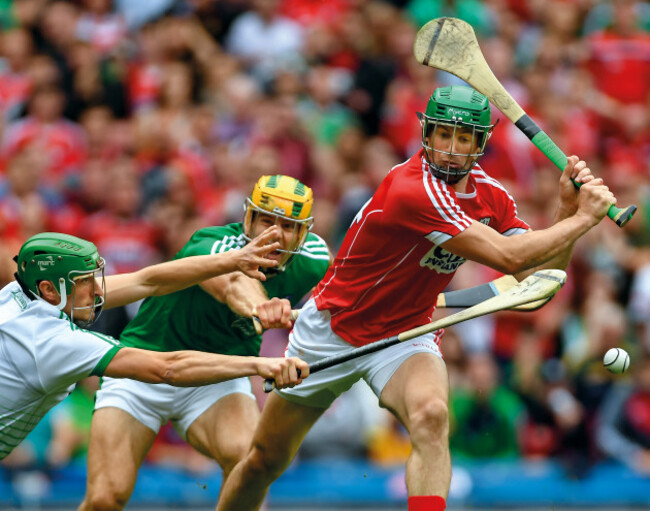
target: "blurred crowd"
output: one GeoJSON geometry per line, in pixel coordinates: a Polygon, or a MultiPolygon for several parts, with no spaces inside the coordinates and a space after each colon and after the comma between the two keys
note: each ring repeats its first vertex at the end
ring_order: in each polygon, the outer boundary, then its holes
{"type": "MultiPolygon", "coordinates": [[[[638,204],[638,214],[621,230],[607,219],[576,245],[567,285],[548,306],[534,313],[505,312],[448,329],[442,347],[451,380],[451,441],[453,461],[493,459],[558,459],[577,478],[599,461],[613,458],[650,477],[650,4],[628,0],[0,0],[0,285],[13,280],[13,257],[24,240],[39,231],[56,230],[93,240],[112,272],[127,272],[172,257],[198,227],[241,221],[244,199],[260,175],[278,173],[294,176],[315,190],[314,229],[336,251],[350,221],[389,170],[421,147],[421,134],[415,111],[423,111],[434,87],[460,83],[456,77],[417,64],[411,54],[416,29],[437,16],[456,16],[472,23],[493,72],[526,111],[567,154],[578,154],[616,193],[620,206],[638,204]],[[612,375],[603,368],[602,355],[612,346],[628,349],[633,363],[627,375],[612,375]]],[[[303,459],[330,456],[368,458],[384,465],[403,464],[410,448],[402,427],[376,406],[363,387],[355,388],[330,408],[309,436],[299,456],[303,459]]],[[[520,216],[536,229],[550,225],[556,206],[558,170],[494,107],[492,119],[500,121],[480,163],[489,174],[502,181],[517,201],[520,216]]],[[[4,464],[8,466],[59,466],[84,457],[96,380],[84,382],[4,464]]],[[[213,465],[184,445],[171,429],[164,429],[148,462],[181,465],[190,470],[213,469],[213,465]]],[[[498,278],[494,271],[467,262],[453,281],[457,289],[498,278]]],[[[282,354],[287,332],[277,331],[266,334],[262,354],[282,354]]],[[[134,311],[118,310],[99,326],[116,336],[134,311]]]]}

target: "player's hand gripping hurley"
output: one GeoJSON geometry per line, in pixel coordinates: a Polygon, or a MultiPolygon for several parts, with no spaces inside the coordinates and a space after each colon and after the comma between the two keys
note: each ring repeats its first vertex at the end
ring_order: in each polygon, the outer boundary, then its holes
{"type": "MultiPolygon", "coordinates": [[[[538,147],[561,171],[567,165],[567,157],[545,132],[531,119],[506,90],[492,72],[483,55],[472,27],[467,23],[457,18],[441,17],[427,23],[417,33],[414,46],[415,59],[422,64],[448,72],[460,78],[484,95],[538,147]]],[[[607,215],[621,228],[631,219],[637,208],[634,204],[622,209],[612,204],[607,215]]],[[[577,188],[582,185],[574,181],[577,188]]]]}
{"type": "MultiPolygon", "coordinates": [[[[343,353],[322,359],[310,365],[310,374],[359,357],[366,355],[431,332],[471,319],[498,311],[509,309],[534,302],[547,301],[556,294],[566,281],[566,274],[563,270],[549,269],[538,271],[504,292],[457,313],[421,326],[406,331],[359,348],[355,348],[343,353]]],[[[267,379],[264,383],[264,392],[270,392],[274,387],[274,381],[267,379]]]]}

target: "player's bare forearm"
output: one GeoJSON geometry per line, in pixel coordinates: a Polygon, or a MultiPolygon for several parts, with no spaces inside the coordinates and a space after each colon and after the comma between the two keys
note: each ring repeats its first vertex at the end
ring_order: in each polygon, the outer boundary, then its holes
{"type": "Polygon", "coordinates": [[[602,182],[601,178],[594,178],[582,185],[578,197],[578,205],[575,214],[558,222],[546,229],[515,236],[504,236],[479,222],[474,222],[465,230],[442,244],[442,248],[462,257],[482,263],[504,273],[517,274],[526,270],[540,267],[556,258],[565,258],[575,241],[593,227],[599,223],[616,200],[611,192],[602,182]]]}
{"type": "Polygon", "coordinates": [[[255,307],[268,299],[266,292],[261,283],[241,273],[231,273],[233,274],[217,277],[201,283],[201,287],[219,301],[227,305],[232,311],[241,316],[248,317],[252,317],[255,307]]]}
{"type": "Polygon", "coordinates": [[[196,284],[215,275],[232,271],[236,269],[236,261],[228,253],[215,256],[209,255],[184,258],[147,267],[132,273],[106,276],[106,297],[105,308],[111,308],[127,304],[149,296],[158,296],[177,291],[196,284]]]}
{"type": "Polygon", "coordinates": [[[158,296],[172,293],[203,282],[216,276],[239,271],[242,277],[247,278],[252,282],[256,279],[262,280],[266,278],[259,268],[276,266],[277,262],[264,257],[280,245],[272,240],[277,239],[277,227],[270,227],[240,250],[234,250],[219,254],[187,257],[147,267],[136,272],[106,277],[106,299],[105,308],[111,308],[130,303],[149,296],[158,296]]]}
{"type": "Polygon", "coordinates": [[[295,358],[273,358],[233,356],[192,351],[154,352],[132,348],[123,348],[114,357],[103,374],[110,377],[134,379],[148,383],[162,383],[182,387],[198,386],[220,382],[236,378],[257,375],[267,378],[274,378],[281,386],[294,385],[309,374],[309,366],[304,362],[295,358]],[[300,369],[301,376],[297,373],[300,369]]]}
{"type": "MultiPolygon", "coordinates": [[[[557,269],[566,270],[572,257],[575,244],[575,241],[568,244],[564,250],[561,250],[558,254],[547,261],[535,267],[525,270],[514,275],[519,282],[528,276],[539,270],[546,269],[557,269]]],[[[557,214],[554,223],[555,224],[570,217],[568,214],[564,215],[557,214]]]]}
{"type": "Polygon", "coordinates": [[[514,275],[517,280],[520,281],[539,270],[548,269],[557,269],[566,270],[568,266],[573,253],[575,242],[573,242],[563,251],[554,257],[544,263],[526,270],[519,272],[514,275]]]}
{"type": "Polygon", "coordinates": [[[503,273],[517,275],[527,270],[539,267],[557,257],[564,256],[576,240],[594,226],[594,220],[582,215],[575,215],[543,230],[533,231],[520,235],[507,237],[478,222],[474,222],[469,228],[441,245],[444,249],[462,257],[473,260],[493,268],[503,273]]]}
{"type": "Polygon", "coordinates": [[[128,378],[149,383],[165,383],[177,386],[195,386],[224,381],[229,379],[257,374],[257,357],[238,357],[192,351],[154,352],[132,348],[123,348],[114,357],[105,370],[104,376],[120,378],[128,378]]]}
{"type": "Polygon", "coordinates": [[[226,380],[258,374],[258,368],[257,357],[239,357],[188,351],[170,352],[171,357],[166,361],[165,370],[161,376],[162,382],[175,386],[194,386],[221,382],[226,380]]]}

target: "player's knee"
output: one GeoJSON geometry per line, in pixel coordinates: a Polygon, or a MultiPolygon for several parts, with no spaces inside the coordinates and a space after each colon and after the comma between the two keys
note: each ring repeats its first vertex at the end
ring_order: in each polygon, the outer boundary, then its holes
{"type": "Polygon", "coordinates": [[[235,441],[229,444],[227,449],[222,454],[220,461],[221,467],[225,474],[229,474],[235,466],[238,463],[246,457],[250,449],[250,439],[239,441],[235,441]]]}
{"type": "Polygon", "coordinates": [[[430,441],[445,440],[448,435],[449,427],[449,416],[448,405],[444,400],[435,397],[431,397],[415,406],[415,411],[410,414],[409,429],[411,435],[411,439],[415,442],[420,441],[430,441]]]}
{"type": "Polygon", "coordinates": [[[85,506],[84,509],[95,511],[118,511],[123,509],[127,505],[129,494],[125,492],[114,491],[107,487],[103,487],[89,491],[84,501],[85,506]]]}
{"type": "Polygon", "coordinates": [[[292,459],[287,456],[282,448],[276,449],[269,449],[254,443],[246,460],[247,468],[258,478],[272,481],[278,478],[288,467],[292,459]]]}

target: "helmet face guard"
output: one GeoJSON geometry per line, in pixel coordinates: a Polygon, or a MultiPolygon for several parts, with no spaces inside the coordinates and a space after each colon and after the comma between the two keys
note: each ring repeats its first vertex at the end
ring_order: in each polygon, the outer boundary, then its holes
{"type": "MultiPolygon", "coordinates": [[[[105,302],[105,276],[104,272],[105,266],[105,262],[103,258],[99,257],[98,262],[98,267],[93,270],[83,271],[73,270],[68,273],[68,281],[72,283],[70,318],[75,323],[83,328],[91,326],[100,316],[105,302]],[[78,283],[83,280],[92,279],[93,293],[95,284],[96,278],[100,278],[102,293],[101,295],[95,295],[92,304],[87,306],[75,306],[75,301],[78,283]],[[83,320],[75,317],[75,311],[91,310],[87,320],[83,320]]],[[[66,295],[61,293],[61,302],[58,307],[62,310],[65,306],[66,299],[66,295]]]]}
{"type": "Polygon", "coordinates": [[[491,136],[494,125],[490,124],[490,108],[488,98],[467,86],[452,86],[436,89],[428,102],[426,113],[417,112],[422,128],[422,142],[425,157],[433,174],[437,177],[453,185],[468,174],[478,160],[484,153],[487,142],[491,136]],[[462,143],[470,148],[468,152],[460,152],[455,148],[462,143]],[[444,139],[444,148],[436,148],[436,142],[440,139],[444,139]],[[465,138],[470,139],[466,142],[461,140],[465,138]]]}
{"type": "MultiPolygon", "coordinates": [[[[98,318],[104,303],[104,296],[96,296],[92,305],[76,307],[75,300],[80,280],[101,276],[101,287],[105,291],[104,260],[99,256],[96,246],[92,243],[76,237],[60,233],[41,233],[30,238],[24,243],[15,259],[18,265],[16,278],[29,295],[36,299],[42,299],[39,287],[40,282],[49,281],[60,294],[60,302],[56,305],[59,310],[65,309],[68,303],[68,296],[70,296],[71,308],[70,318],[84,328],[88,326],[98,318]],[[91,310],[88,320],[74,319],[74,311],[91,310]]],[[[95,284],[93,279],[93,294],[95,284]]]]}
{"type": "Polygon", "coordinates": [[[313,217],[310,216],[313,203],[313,195],[311,189],[292,177],[280,175],[274,176],[263,176],[256,184],[250,197],[246,199],[244,206],[244,236],[249,242],[259,231],[258,227],[263,218],[271,217],[273,224],[280,226],[285,237],[288,229],[287,225],[291,226],[290,240],[286,246],[277,250],[281,255],[277,267],[262,270],[268,272],[283,271],[291,261],[294,255],[299,253],[313,224],[313,217]]]}
{"type": "Polygon", "coordinates": [[[426,159],[434,175],[446,182],[453,184],[461,180],[473,167],[477,161],[484,153],[486,144],[492,132],[492,127],[487,131],[477,126],[457,121],[453,122],[442,121],[428,117],[418,111],[422,127],[422,143],[426,159]],[[471,137],[470,148],[477,148],[475,152],[455,152],[457,136],[460,132],[471,137]],[[435,149],[435,141],[442,131],[445,131],[445,135],[450,137],[451,142],[448,146],[448,150],[435,149]],[[442,165],[436,163],[436,153],[443,156],[438,160],[448,162],[442,165]]]}

